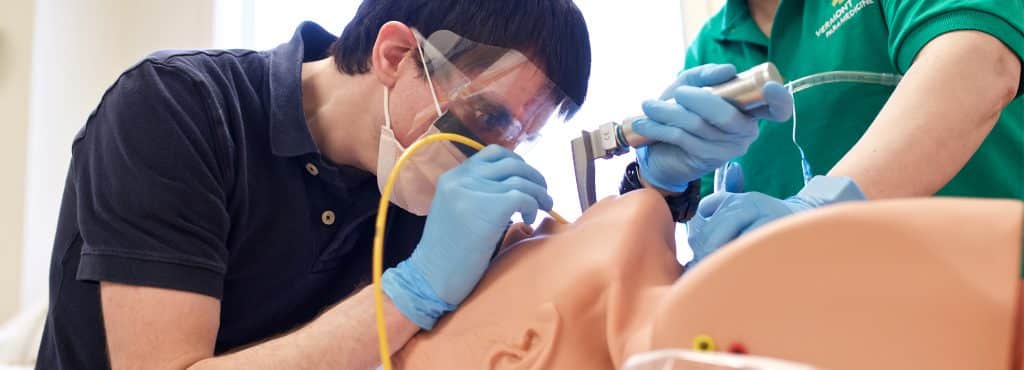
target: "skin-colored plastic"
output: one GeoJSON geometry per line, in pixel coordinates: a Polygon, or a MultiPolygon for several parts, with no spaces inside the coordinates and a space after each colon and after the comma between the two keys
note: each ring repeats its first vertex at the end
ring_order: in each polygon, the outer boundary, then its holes
{"type": "Polygon", "coordinates": [[[499,259],[471,297],[456,312],[444,318],[432,332],[418,334],[395,358],[398,369],[616,369],[632,354],[663,348],[691,348],[700,334],[710,335],[719,350],[740,347],[752,355],[772,357],[833,369],[1008,369],[1022,351],[1014,341],[1018,327],[1023,202],[949,199],[904,200],[835,206],[777,222],[727,246],[677,281],[682,269],[673,261],[672,223],[663,202],[656,193],[642,191],[600,201],[573,225],[543,224],[530,240],[528,230],[516,228],[508,241],[513,247],[499,259]]]}
{"type": "Polygon", "coordinates": [[[709,334],[719,343],[741,343],[753,354],[797,361],[827,369],[1009,369],[1013,354],[1021,263],[1021,230],[1024,203],[1011,201],[944,199],[940,198],[841,205],[787,219],[729,245],[690,271],[668,293],[653,321],[652,349],[688,346],[696,335],[709,334]]]}
{"type": "MultiPolygon", "coordinates": [[[[646,347],[625,342],[646,325],[663,293],[683,272],[674,257],[673,225],[669,211],[662,197],[653,191],[637,191],[620,198],[608,198],[597,203],[572,225],[559,225],[546,220],[534,234],[535,238],[516,243],[498,259],[470,297],[454,312],[444,317],[432,331],[418,334],[393,358],[396,369],[611,369],[624,362],[627,347],[646,347]]],[[[513,238],[528,236],[523,232],[517,232],[513,238]]]]}

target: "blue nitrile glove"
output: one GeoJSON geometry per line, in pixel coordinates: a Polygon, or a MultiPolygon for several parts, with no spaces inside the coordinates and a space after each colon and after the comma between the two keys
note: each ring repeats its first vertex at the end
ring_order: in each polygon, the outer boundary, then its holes
{"type": "Polygon", "coordinates": [[[385,272],[382,281],[384,290],[402,313],[421,328],[429,330],[441,315],[456,308],[471,292],[487,268],[495,248],[514,213],[519,212],[526,223],[533,223],[539,210],[551,210],[554,200],[547,194],[546,182],[542,175],[515,153],[496,145],[490,145],[440,177],[420,242],[411,257],[385,272]]]}
{"type": "Polygon", "coordinates": [[[846,201],[865,200],[865,196],[853,180],[847,177],[816,176],[796,195],[785,200],[781,200],[761,193],[741,193],[721,192],[712,194],[700,201],[695,217],[688,222],[688,241],[695,256],[688,266],[692,266],[725,244],[748,232],[775,220],[796,213],[835,203],[846,201]]]}
{"type": "Polygon", "coordinates": [[[769,82],[762,88],[767,105],[757,109],[748,116],[722,98],[700,87],[723,83],[737,75],[733,65],[713,65],[709,64],[692,68],[682,72],[676,83],[677,87],[666,92],[674,97],[675,101],[647,101],[643,103],[643,110],[647,118],[633,123],[634,132],[658,142],[636,150],[641,175],[647,182],[665,191],[683,192],[689,182],[698,178],[745,152],[758,135],[758,118],[784,122],[792,115],[793,97],[785,87],[775,82],[769,82]]]}
{"type": "Polygon", "coordinates": [[[726,192],[738,193],[743,192],[744,184],[744,175],[740,163],[730,161],[725,164],[726,171],[722,173],[716,169],[714,176],[714,188],[716,191],[720,189],[726,192]]]}

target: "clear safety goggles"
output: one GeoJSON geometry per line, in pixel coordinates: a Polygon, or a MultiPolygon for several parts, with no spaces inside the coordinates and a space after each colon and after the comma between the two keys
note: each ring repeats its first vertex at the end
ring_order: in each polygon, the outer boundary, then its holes
{"type": "MultiPolygon", "coordinates": [[[[553,122],[564,123],[570,112],[577,110],[577,105],[550,80],[544,71],[518,51],[475,42],[446,30],[440,30],[423,39],[419,34],[427,76],[431,81],[444,114],[435,124],[440,131],[466,136],[484,144],[496,144],[520,152],[536,142],[543,127],[553,122]]],[[[457,145],[469,155],[465,146],[457,145]]]]}

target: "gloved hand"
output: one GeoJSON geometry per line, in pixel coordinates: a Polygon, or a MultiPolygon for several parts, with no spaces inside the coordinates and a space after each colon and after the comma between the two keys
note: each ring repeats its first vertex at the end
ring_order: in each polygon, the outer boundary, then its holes
{"type": "Polygon", "coordinates": [[[688,224],[688,241],[694,254],[693,260],[689,263],[691,267],[723,245],[746,233],[777,219],[800,212],[835,203],[846,201],[865,200],[865,196],[853,180],[847,177],[816,176],[796,195],[785,200],[777,199],[761,193],[740,193],[722,192],[711,194],[700,202],[696,215],[688,224]]]}
{"type": "Polygon", "coordinates": [[[733,162],[729,161],[724,165],[725,171],[724,173],[716,170],[714,174],[714,187],[715,191],[719,191],[719,189],[726,192],[739,193],[743,191],[745,180],[741,164],[737,162],[733,162]]]}
{"type": "Polygon", "coordinates": [[[722,98],[700,87],[719,84],[732,79],[736,74],[735,66],[710,64],[688,69],[682,73],[675,84],[661,99],[674,97],[676,102],[656,101],[643,102],[643,110],[647,118],[633,123],[634,132],[658,142],[636,150],[641,175],[649,183],[663,190],[675,192],[685,191],[687,184],[745,152],[758,134],[758,118],[784,122],[792,115],[793,97],[785,87],[777,83],[769,82],[762,88],[767,105],[757,109],[749,115],[742,112],[722,98]]]}
{"type": "Polygon", "coordinates": [[[526,223],[533,223],[539,210],[551,210],[553,199],[548,195],[545,180],[541,174],[513,152],[496,145],[490,145],[440,177],[420,242],[411,257],[385,272],[382,279],[384,290],[402,313],[421,328],[429,330],[441,315],[456,308],[471,292],[487,268],[495,248],[514,213],[519,212],[526,223]]]}

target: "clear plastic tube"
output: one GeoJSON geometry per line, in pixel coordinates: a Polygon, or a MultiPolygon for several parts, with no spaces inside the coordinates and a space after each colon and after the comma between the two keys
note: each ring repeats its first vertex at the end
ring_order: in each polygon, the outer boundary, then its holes
{"type": "MultiPolygon", "coordinates": [[[[830,71],[809,75],[792,81],[784,85],[793,94],[824,84],[845,82],[850,83],[872,84],[886,86],[897,86],[903,75],[887,73],[856,71],[830,71]]],[[[792,118],[793,122],[792,135],[792,141],[799,152],[801,159],[801,169],[805,185],[813,176],[813,172],[802,146],[798,143],[797,136],[797,121],[796,106],[794,103],[792,118]]]]}
{"type": "Polygon", "coordinates": [[[903,76],[897,74],[859,71],[831,71],[813,74],[803,77],[790,82],[784,85],[794,94],[804,90],[824,84],[841,82],[871,84],[889,86],[896,86],[903,76]]]}

